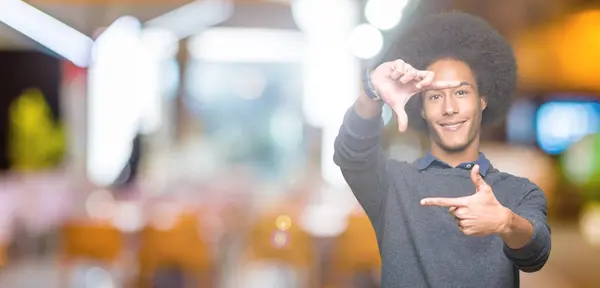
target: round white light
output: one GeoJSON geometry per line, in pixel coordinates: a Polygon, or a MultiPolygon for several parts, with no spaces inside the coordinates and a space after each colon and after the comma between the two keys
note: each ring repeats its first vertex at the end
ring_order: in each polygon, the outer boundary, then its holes
{"type": "Polygon", "coordinates": [[[396,26],[400,22],[402,15],[403,10],[406,6],[408,0],[371,0],[366,3],[365,9],[365,16],[368,22],[377,28],[381,30],[388,30],[396,26]]]}
{"type": "Polygon", "coordinates": [[[364,59],[368,59],[373,57],[379,53],[383,45],[383,37],[380,31],[371,25],[367,24],[362,24],[355,27],[351,33],[350,38],[350,47],[352,52],[356,57],[364,59]]]}
{"type": "Polygon", "coordinates": [[[339,33],[339,31],[348,31],[352,26],[352,20],[358,16],[358,9],[355,9],[353,1],[343,0],[329,0],[325,1],[315,0],[293,0],[291,3],[291,9],[293,18],[297,26],[304,32],[310,34],[316,34],[325,35],[333,33],[339,33]]]}

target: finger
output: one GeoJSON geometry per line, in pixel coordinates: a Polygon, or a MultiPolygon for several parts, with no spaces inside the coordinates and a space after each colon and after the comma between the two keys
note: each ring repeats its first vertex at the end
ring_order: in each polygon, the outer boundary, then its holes
{"type": "Polygon", "coordinates": [[[393,109],[396,113],[398,122],[398,129],[400,132],[404,132],[407,130],[408,126],[408,117],[404,107],[406,105],[403,103],[397,103],[393,109]]]}
{"type": "Polygon", "coordinates": [[[455,221],[455,223],[460,231],[464,233],[465,229],[466,230],[470,228],[466,226],[464,226],[463,220],[458,219],[458,220],[455,221]]]}
{"type": "Polygon", "coordinates": [[[405,69],[406,73],[401,77],[399,81],[403,84],[409,83],[409,82],[414,80],[417,76],[417,70],[410,65],[409,64],[405,64],[405,69]]]}
{"type": "Polygon", "coordinates": [[[403,71],[395,70],[394,69],[390,75],[390,78],[395,81],[399,81],[400,78],[404,75],[403,71]]]}
{"type": "Polygon", "coordinates": [[[466,207],[459,207],[454,211],[453,215],[458,218],[462,220],[467,219],[471,219],[473,218],[472,214],[468,208],[466,207]]]}
{"type": "Polygon", "coordinates": [[[470,219],[464,220],[466,219],[463,219],[459,220],[459,226],[463,228],[469,228],[473,226],[474,222],[473,220],[468,220],[470,219]]]}
{"type": "Polygon", "coordinates": [[[405,74],[407,64],[402,60],[399,59],[392,62],[392,72],[390,76],[392,79],[397,81],[398,80],[405,74]]]}
{"type": "Polygon", "coordinates": [[[417,74],[418,77],[422,79],[420,82],[416,84],[417,89],[421,89],[424,87],[426,87],[432,84],[433,81],[435,76],[435,73],[431,71],[418,71],[417,74]]]}
{"type": "Polygon", "coordinates": [[[459,81],[437,81],[430,83],[427,87],[423,87],[427,90],[433,90],[431,89],[439,90],[444,89],[455,88],[461,86],[461,82],[459,81]]]}
{"type": "Polygon", "coordinates": [[[465,235],[470,236],[474,236],[476,232],[472,228],[468,228],[460,227],[461,232],[465,235]]]}
{"type": "Polygon", "coordinates": [[[453,214],[458,208],[459,207],[453,206],[449,208],[449,213],[453,214]]]}
{"type": "Polygon", "coordinates": [[[479,235],[482,233],[474,227],[474,223],[475,224],[473,220],[460,220],[458,224],[457,224],[461,232],[466,235],[473,236],[479,235]]]}
{"type": "Polygon", "coordinates": [[[474,165],[474,166],[471,170],[471,179],[476,188],[476,191],[479,191],[485,188],[487,188],[487,184],[484,180],[480,173],[480,166],[478,165],[474,165]]]}
{"type": "Polygon", "coordinates": [[[459,198],[426,198],[421,200],[421,205],[426,206],[431,206],[450,207],[454,206],[459,207],[464,207],[468,206],[468,199],[465,197],[461,197],[459,198]]]}

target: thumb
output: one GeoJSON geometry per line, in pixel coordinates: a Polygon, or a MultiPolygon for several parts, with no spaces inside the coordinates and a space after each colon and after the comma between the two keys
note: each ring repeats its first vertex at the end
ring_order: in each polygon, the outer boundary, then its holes
{"type": "Polygon", "coordinates": [[[406,112],[403,106],[405,106],[402,104],[396,106],[400,106],[401,105],[403,107],[396,107],[393,109],[396,113],[397,115],[398,125],[398,129],[400,132],[404,132],[407,130],[408,124],[408,117],[406,112]]]}
{"type": "Polygon", "coordinates": [[[472,168],[471,173],[471,179],[476,188],[476,192],[479,192],[483,190],[487,187],[487,183],[484,180],[480,173],[480,169],[479,165],[476,165],[472,168]]]}

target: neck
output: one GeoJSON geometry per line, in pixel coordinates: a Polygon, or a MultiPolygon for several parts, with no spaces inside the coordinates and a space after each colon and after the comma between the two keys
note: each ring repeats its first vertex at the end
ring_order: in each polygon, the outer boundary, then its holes
{"type": "Polygon", "coordinates": [[[477,136],[466,148],[459,151],[449,151],[442,148],[433,141],[431,141],[430,146],[430,151],[432,155],[438,159],[443,161],[453,167],[455,167],[462,163],[468,162],[472,162],[476,161],[479,157],[479,140],[477,136]]]}

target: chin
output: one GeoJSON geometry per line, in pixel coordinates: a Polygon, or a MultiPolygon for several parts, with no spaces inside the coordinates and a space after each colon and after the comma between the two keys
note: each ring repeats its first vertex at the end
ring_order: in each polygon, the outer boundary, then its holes
{"type": "Polygon", "coordinates": [[[438,146],[443,150],[450,153],[456,153],[461,152],[467,149],[469,145],[468,143],[444,143],[443,141],[439,141],[441,142],[438,142],[438,146]]]}
{"type": "Polygon", "coordinates": [[[444,127],[438,123],[428,123],[430,136],[437,146],[448,153],[458,153],[466,150],[478,136],[478,132],[475,131],[471,121],[468,119],[461,122],[460,124],[453,127],[444,127]]]}

